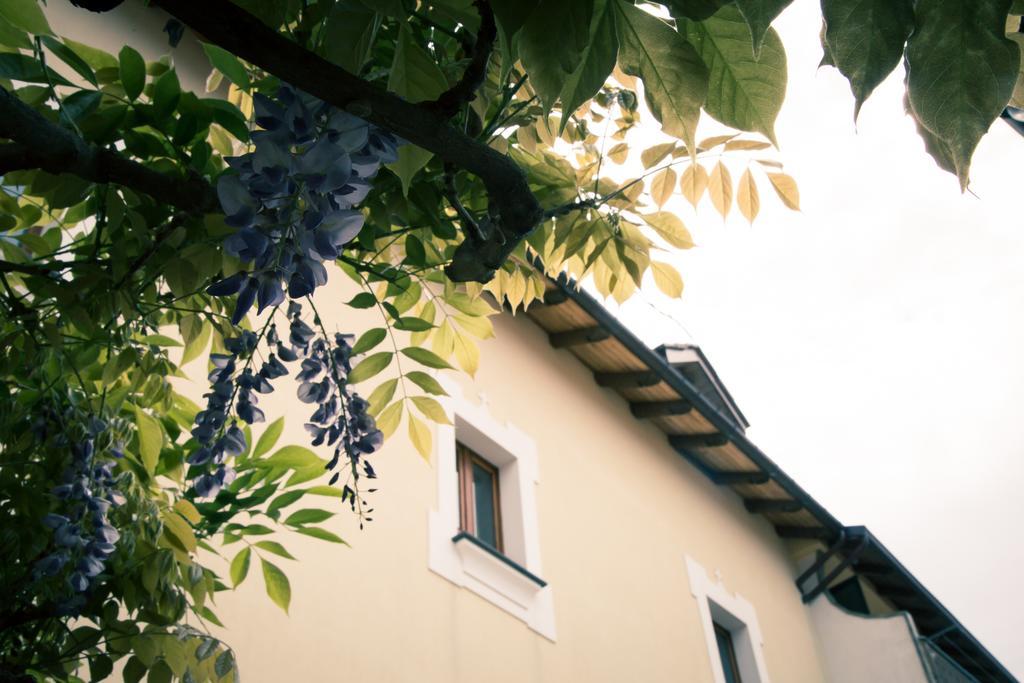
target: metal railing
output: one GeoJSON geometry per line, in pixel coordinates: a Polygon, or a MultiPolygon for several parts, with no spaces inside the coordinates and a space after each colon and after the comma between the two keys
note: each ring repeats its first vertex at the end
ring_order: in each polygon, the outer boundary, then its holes
{"type": "Polygon", "coordinates": [[[931,683],[978,683],[977,679],[969,673],[946,653],[929,639],[918,638],[920,650],[925,662],[925,667],[928,672],[931,683]]]}

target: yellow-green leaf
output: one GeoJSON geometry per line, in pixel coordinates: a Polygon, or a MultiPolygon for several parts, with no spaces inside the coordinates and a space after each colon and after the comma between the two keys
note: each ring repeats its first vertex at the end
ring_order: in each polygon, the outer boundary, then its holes
{"type": "Polygon", "coordinates": [[[652,181],[650,193],[653,200],[659,208],[665,204],[675,191],[677,176],[676,172],[670,167],[667,167],[655,175],[652,181]]]}
{"type": "Polygon", "coordinates": [[[673,141],[670,142],[658,144],[644,150],[641,154],[641,162],[646,170],[654,166],[675,150],[677,143],[673,141]]]}
{"type": "Polygon", "coordinates": [[[152,476],[155,472],[163,444],[164,435],[163,430],[158,420],[139,408],[135,406],[135,420],[138,431],[139,449],[139,454],[146,469],[152,476]]]}
{"type": "Polygon", "coordinates": [[[680,218],[669,212],[659,212],[654,214],[643,216],[644,220],[664,239],[674,247],[684,249],[692,248],[694,244],[691,235],[680,218]]]}
{"type": "Polygon", "coordinates": [[[656,284],[661,291],[666,295],[673,298],[677,298],[681,296],[683,289],[683,282],[681,277],[677,270],[672,266],[666,263],[655,261],[651,261],[651,270],[656,284]]]}
{"type": "Polygon", "coordinates": [[[404,402],[400,400],[393,403],[382,411],[376,418],[377,427],[381,431],[385,438],[390,437],[395,431],[400,423],[404,406],[404,402]]]}
{"type": "Polygon", "coordinates": [[[441,424],[448,425],[452,424],[444,409],[437,400],[427,396],[415,396],[410,399],[424,415],[436,423],[441,424]]]}
{"type": "Polygon", "coordinates": [[[749,222],[753,222],[759,211],[759,197],[758,190],[752,175],[748,167],[743,173],[738,183],[736,200],[738,208],[742,214],[749,222]]]}
{"type": "Polygon", "coordinates": [[[246,578],[249,568],[251,559],[251,550],[249,546],[246,546],[234,557],[230,565],[230,576],[233,586],[236,587],[246,578]]]}
{"type": "Polygon", "coordinates": [[[284,425],[284,417],[280,417],[267,426],[256,443],[252,455],[253,458],[258,458],[270,451],[276,443],[282,433],[284,425]]]}
{"type": "Polygon", "coordinates": [[[285,574],[275,565],[261,558],[261,564],[267,593],[270,598],[287,613],[290,604],[291,590],[289,581],[285,574]]]}
{"type": "Polygon", "coordinates": [[[790,176],[784,173],[768,173],[768,177],[775,191],[786,207],[796,211],[800,210],[800,202],[799,191],[795,180],[790,176]]]}
{"type": "Polygon", "coordinates": [[[164,523],[164,531],[173,535],[184,549],[190,552],[194,552],[197,546],[197,542],[192,528],[184,518],[175,512],[169,511],[165,511],[162,515],[162,519],[164,523]]]}
{"type": "MultiPolygon", "coordinates": [[[[384,382],[374,389],[367,399],[370,404],[369,411],[371,415],[377,415],[391,400],[395,393],[397,386],[398,378],[393,378],[384,382]]],[[[406,373],[407,377],[412,373],[406,373]]]]}
{"type": "Polygon", "coordinates": [[[732,201],[732,185],[731,176],[728,170],[720,160],[712,170],[709,177],[708,191],[713,205],[722,216],[726,217],[731,207],[732,201]]]}
{"type": "Polygon", "coordinates": [[[410,412],[408,416],[409,428],[409,437],[415,447],[423,459],[429,460],[432,449],[432,436],[429,428],[425,423],[410,412]]]}
{"type": "Polygon", "coordinates": [[[179,499],[173,506],[174,510],[176,511],[189,522],[193,525],[199,524],[202,520],[202,517],[195,505],[186,499],[179,499]]]}
{"type": "Polygon", "coordinates": [[[707,171],[700,164],[692,163],[683,172],[680,181],[680,189],[683,194],[692,205],[696,207],[703,194],[708,186],[709,178],[707,171]]]}

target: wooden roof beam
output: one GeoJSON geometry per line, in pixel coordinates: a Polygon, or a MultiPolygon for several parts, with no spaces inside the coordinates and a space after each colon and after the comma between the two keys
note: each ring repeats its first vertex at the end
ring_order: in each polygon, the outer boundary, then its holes
{"type": "Polygon", "coordinates": [[[543,296],[543,301],[544,305],[551,306],[561,304],[568,300],[568,295],[561,288],[554,288],[546,291],[543,296]]]}
{"type": "Polygon", "coordinates": [[[764,484],[769,482],[771,478],[768,473],[760,471],[719,471],[715,473],[713,478],[716,484],[723,485],[760,484],[764,484]]]}
{"type": "Polygon", "coordinates": [[[599,386],[616,389],[628,389],[649,387],[657,385],[662,381],[660,376],[656,373],[652,371],[631,371],[629,372],[603,372],[595,373],[595,380],[599,386]]]}
{"type": "Polygon", "coordinates": [[[747,510],[752,513],[768,513],[779,512],[788,513],[800,511],[803,507],[801,503],[795,500],[789,499],[775,499],[749,498],[744,500],[744,504],[747,510]]]}
{"type": "Polygon", "coordinates": [[[590,327],[580,328],[561,332],[551,333],[549,336],[550,343],[555,348],[565,348],[599,342],[607,339],[611,336],[609,331],[600,326],[592,326],[590,327]]]}
{"type": "Polygon", "coordinates": [[[830,539],[831,535],[828,530],[822,527],[807,527],[797,526],[777,525],[775,528],[776,532],[781,538],[788,539],[805,539],[826,541],[830,539]]]}
{"type": "Polygon", "coordinates": [[[711,434],[676,434],[669,437],[670,442],[676,449],[688,449],[717,447],[726,445],[729,441],[725,435],[717,433],[711,434]]]}
{"type": "Polygon", "coordinates": [[[653,418],[682,415],[690,412],[693,408],[691,403],[683,399],[677,399],[676,400],[645,402],[636,402],[630,404],[631,411],[634,416],[638,418],[653,418]]]}

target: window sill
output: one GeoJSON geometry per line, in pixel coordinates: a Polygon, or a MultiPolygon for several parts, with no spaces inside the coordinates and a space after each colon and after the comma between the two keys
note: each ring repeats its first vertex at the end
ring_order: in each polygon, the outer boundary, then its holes
{"type": "MultiPolygon", "coordinates": [[[[455,542],[457,549],[464,541],[480,549],[492,557],[518,573],[532,583],[538,588],[542,588],[547,585],[546,581],[537,576],[489,544],[466,532],[461,532],[452,538],[453,544],[455,542]]],[[[460,549],[459,551],[465,561],[466,553],[460,549]]]]}

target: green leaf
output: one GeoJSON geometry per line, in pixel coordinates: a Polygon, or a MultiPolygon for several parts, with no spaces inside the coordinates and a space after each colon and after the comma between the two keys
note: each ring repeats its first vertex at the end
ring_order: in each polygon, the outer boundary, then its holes
{"type": "Polygon", "coordinates": [[[578,66],[565,80],[559,95],[563,110],[559,134],[563,131],[570,119],[569,115],[595,95],[605,83],[615,65],[618,51],[618,41],[615,29],[615,15],[610,6],[611,0],[597,0],[594,4],[594,11],[589,39],[584,49],[578,66]]]}
{"type": "Polygon", "coordinates": [[[18,53],[0,53],[0,78],[4,78],[29,83],[47,84],[50,80],[56,85],[73,85],[62,77],[50,67],[46,67],[45,71],[40,63],[32,57],[18,53]]]}
{"type": "Polygon", "coordinates": [[[354,344],[351,351],[353,355],[360,355],[370,350],[376,346],[386,338],[387,332],[385,328],[371,328],[362,334],[354,344]]]}
{"type": "Polygon", "coordinates": [[[290,515],[284,520],[284,524],[292,526],[302,526],[308,524],[315,524],[324,521],[335,515],[332,512],[320,509],[303,509],[295,512],[290,515]]]}
{"type": "Polygon", "coordinates": [[[147,683],[170,683],[173,679],[173,672],[167,663],[162,659],[156,661],[150,669],[147,676],[147,683]]]}
{"type": "Polygon", "coordinates": [[[136,683],[141,680],[146,673],[147,669],[146,665],[136,656],[132,656],[128,660],[122,672],[122,675],[124,683],[136,683]]]}
{"type": "Polygon", "coordinates": [[[408,25],[403,23],[399,33],[388,81],[388,89],[409,101],[414,103],[435,99],[449,87],[444,74],[431,56],[416,41],[408,25]]]}
{"type": "Polygon", "coordinates": [[[52,31],[39,5],[37,0],[3,0],[0,4],[0,15],[13,25],[30,33],[38,35],[48,34],[52,35],[52,31]]]}
{"type": "Polygon", "coordinates": [[[94,71],[92,67],[70,47],[50,36],[42,36],[42,42],[50,51],[91,84],[98,88],[98,82],[94,71]]]}
{"type": "Polygon", "coordinates": [[[269,458],[261,462],[260,465],[277,468],[299,469],[312,466],[325,464],[326,462],[309,449],[300,446],[290,445],[280,449],[269,458]]]}
{"type": "Polygon", "coordinates": [[[247,93],[250,88],[250,80],[248,70],[235,55],[214,44],[202,43],[203,48],[211,64],[238,87],[247,93]]]}
{"type": "Polygon", "coordinates": [[[670,12],[675,18],[680,19],[684,18],[699,21],[706,19],[711,16],[730,0],[665,0],[663,4],[667,6],[670,12]]]}
{"type": "Polygon", "coordinates": [[[405,372],[405,378],[414,383],[428,393],[436,395],[447,395],[447,393],[436,379],[428,374],[418,370],[405,372]]]}
{"type": "Polygon", "coordinates": [[[519,53],[533,86],[546,110],[550,110],[562,92],[570,75],[577,71],[591,42],[591,28],[595,9],[600,5],[602,11],[607,0],[541,0],[539,5],[532,13],[519,34],[519,53]]]}
{"type": "Polygon", "coordinates": [[[153,345],[163,347],[178,347],[182,346],[181,342],[171,337],[160,334],[154,334],[141,337],[138,341],[144,344],[153,345]]]}
{"type": "Polygon", "coordinates": [[[342,539],[342,538],[334,533],[318,527],[302,527],[294,530],[295,532],[312,537],[331,542],[347,545],[350,545],[342,539]]]}
{"type": "Polygon", "coordinates": [[[328,60],[353,74],[359,74],[368,57],[381,21],[380,15],[356,3],[348,2],[338,2],[332,7],[325,23],[323,34],[323,54],[328,60]]]}
{"type": "Polygon", "coordinates": [[[431,351],[420,347],[408,347],[401,350],[401,353],[415,361],[430,368],[441,369],[450,369],[452,366],[444,360],[431,351]]]}
{"type": "Polygon", "coordinates": [[[408,316],[401,318],[395,322],[395,328],[399,330],[414,332],[421,332],[432,329],[435,326],[429,322],[416,317],[408,316]]]}
{"type": "Polygon", "coordinates": [[[971,157],[981,138],[1004,108],[1012,93],[1019,67],[1020,57],[1017,45],[1003,35],[1009,0],[982,0],[950,2],[946,0],[919,0],[915,9],[916,27],[908,42],[906,53],[910,106],[917,120],[948,147],[962,188],[967,186],[971,157]]]}
{"type": "Polygon", "coordinates": [[[250,566],[251,558],[251,547],[245,546],[240,552],[236,554],[231,563],[229,572],[233,587],[237,587],[246,577],[250,566]]]}
{"type": "Polygon", "coordinates": [[[98,91],[81,90],[71,94],[63,99],[61,103],[62,116],[67,118],[76,123],[95,110],[100,104],[102,97],[102,93],[98,91]]]}
{"type": "Polygon", "coordinates": [[[678,33],[662,21],[623,0],[617,0],[615,6],[617,10],[616,24],[620,43],[619,64],[625,73],[638,77],[643,81],[647,105],[666,133],[684,140],[690,149],[694,149],[694,136],[702,105],[708,95],[708,72],[703,62],[692,46],[678,33]]]}
{"type": "Polygon", "coordinates": [[[369,292],[360,292],[353,297],[346,305],[353,308],[360,309],[366,309],[374,307],[377,303],[375,296],[369,292]]]}
{"type": "Polygon", "coordinates": [[[164,523],[164,531],[170,533],[180,544],[187,552],[194,552],[197,547],[197,541],[191,527],[181,515],[171,511],[165,511],[161,516],[164,523]]]}
{"type": "Polygon", "coordinates": [[[747,22],[753,42],[753,46],[755,55],[760,52],[762,41],[770,25],[779,14],[790,4],[793,0],[736,0],[736,4],[747,22]]]}
{"type": "Polygon", "coordinates": [[[301,490],[294,490],[283,493],[272,500],[267,509],[267,515],[273,515],[278,510],[286,507],[294,503],[305,495],[307,491],[301,490]]]}
{"type": "Polygon", "coordinates": [[[212,334],[212,325],[207,321],[202,321],[199,326],[198,334],[186,343],[184,351],[179,365],[184,365],[201,356],[205,351],[210,341],[212,334]]]}
{"type": "Polygon", "coordinates": [[[540,0],[491,0],[491,4],[498,23],[509,38],[518,32],[524,25],[540,3],[540,0]]]}
{"type": "Polygon", "coordinates": [[[861,0],[854,2],[843,0],[822,0],[821,6],[825,25],[823,44],[833,65],[848,79],[856,101],[854,118],[856,119],[863,103],[900,61],[907,40],[914,28],[913,0],[861,0]]]}
{"type": "Polygon", "coordinates": [[[391,362],[394,355],[393,352],[378,352],[367,357],[357,364],[349,374],[348,378],[348,382],[352,384],[358,383],[374,376],[386,368],[391,362]]]}
{"type": "Polygon", "coordinates": [[[262,433],[256,444],[252,454],[253,459],[258,458],[271,450],[280,437],[284,427],[284,417],[280,417],[273,422],[270,423],[262,433]]]}
{"type": "MultiPolygon", "coordinates": [[[[234,657],[231,650],[225,650],[215,659],[214,671],[217,676],[222,678],[233,671],[235,666],[234,657]]],[[[264,567],[264,575],[266,578],[266,567],[264,567]]],[[[268,582],[268,594],[270,591],[270,587],[268,582]]],[[[287,613],[287,605],[285,605],[285,610],[287,613]]],[[[287,579],[285,578],[285,584],[287,585],[287,579]]],[[[285,577],[282,573],[282,578],[285,577]]]]}
{"type": "Polygon", "coordinates": [[[425,396],[415,396],[410,398],[414,404],[423,414],[434,422],[440,424],[448,425],[452,424],[441,404],[435,399],[425,396]]]}
{"type": "MultiPolygon", "coordinates": [[[[370,412],[375,415],[381,409],[389,403],[394,395],[398,382],[398,378],[393,378],[382,383],[371,393],[367,400],[370,404],[370,412]]],[[[407,377],[411,373],[406,373],[407,377]]]]}
{"type": "Polygon", "coordinates": [[[253,544],[257,547],[261,549],[289,559],[295,560],[296,558],[289,553],[281,544],[273,541],[260,541],[253,544]]]}
{"type": "Polygon", "coordinates": [[[290,584],[285,574],[275,565],[265,560],[261,559],[263,574],[267,593],[270,598],[287,613],[289,608],[291,593],[290,584]]]}
{"type": "Polygon", "coordinates": [[[129,100],[134,101],[143,91],[146,76],[145,63],[141,55],[130,46],[124,45],[119,52],[119,68],[120,78],[126,94],[129,100]]]}
{"type": "Polygon", "coordinates": [[[139,449],[143,464],[150,475],[154,475],[163,444],[164,432],[158,420],[136,406],[135,411],[135,420],[138,431],[139,449]]]}
{"type": "Polygon", "coordinates": [[[155,80],[153,87],[153,105],[158,116],[162,119],[172,114],[177,106],[181,93],[180,84],[175,70],[170,69],[155,80]]]}
{"type": "Polygon", "coordinates": [[[26,32],[14,26],[0,16],[0,45],[7,47],[20,49],[31,50],[33,47],[33,42],[26,32]]]}
{"type": "Polygon", "coordinates": [[[722,123],[733,128],[764,133],[775,144],[774,124],[783,102],[787,84],[786,55],[781,41],[773,28],[767,31],[759,57],[754,57],[748,29],[741,14],[734,6],[726,6],[713,16],[701,22],[683,20],[680,29],[700,55],[709,71],[709,91],[704,108],[707,113],[722,123]]]}

